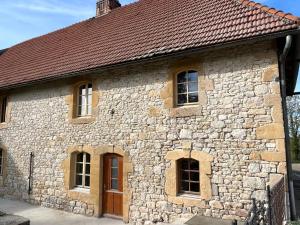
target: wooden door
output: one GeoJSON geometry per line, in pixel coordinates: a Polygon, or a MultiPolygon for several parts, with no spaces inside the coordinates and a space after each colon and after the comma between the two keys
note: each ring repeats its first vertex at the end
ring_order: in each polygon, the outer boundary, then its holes
{"type": "Polygon", "coordinates": [[[121,156],[114,154],[105,154],[103,160],[104,164],[103,173],[103,210],[103,214],[107,214],[122,217],[123,215],[123,159],[121,156]]]}

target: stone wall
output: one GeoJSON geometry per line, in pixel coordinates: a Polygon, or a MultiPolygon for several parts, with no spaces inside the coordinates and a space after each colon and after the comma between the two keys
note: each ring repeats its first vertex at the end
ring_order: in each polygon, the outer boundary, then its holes
{"type": "Polygon", "coordinates": [[[221,218],[243,218],[246,214],[253,197],[264,198],[266,184],[277,176],[286,172],[285,166],[281,104],[278,76],[278,70],[276,50],[271,43],[261,43],[250,47],[242,46],[225,50],[213,51],[180,59],[149,63],[104,72],[91,76],[96,80],[99,99],[95,119],[88,123],[73,123],[70,119],[70,107],[68,100],[71,94],[71,88],[75,81],[70,80],[20,89],[11,92],[11,113],[9,123],[0,130],[1,144],[7,148],[7,175],[4,180],[5,188],[2,194],[44,206],[94,216],[100,214],[95,205],[68,193],[65,186],[64,162],[69,156],[68,149],[72,146],[89,146],[93,148],[104,145],[118,146],[128,155],[133,167],[132,172],[128,173],[128,191],[131,193],[129,203],[129,219],[132,224],[141,224],[159,221],[169,222],[178,217],[188,217],[195,213],[221,218]],[[166,158],[168,152],[182,149],[185,142],[190,143],[190,150],[203,152],[212,157],[211,166],[211,174],[207,173],[210,180],[211,194],[209,199],[199,199],[196,205],[190,204],[193,199],[180,202],[169,201],[166,189],[166,172],[171,166],[172,162],[166,158]],[[198,106],[174,109],[172,104],[172,74],[179,61],[188,64],[190,59],[200,68],[201,99],[198,106]],[[34,152],[33,191],[31,195],[27,195],[30,152],[34,152]],[[113,108],[116,114],[110,113],[113,108]]]}

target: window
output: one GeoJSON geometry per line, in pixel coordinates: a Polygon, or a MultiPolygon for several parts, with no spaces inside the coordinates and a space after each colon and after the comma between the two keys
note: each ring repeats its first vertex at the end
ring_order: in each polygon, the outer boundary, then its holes
{"type": "Polygon", "coordinates": [[[119,187],[118,180],[118,174],[119,176],[118,171],[119,173],[118,158],[116,157],[112,157],[111,166],[111,189],[116,190],[118,190],[118,185],[119,187]]]}
{"type": "Polygon", "coordinates": [[[0,176],[3,175],[3,149],[0,149],[0,176]]]}
{"type": "Polygon", "coordinates": [[[181,159],[178,164],[179,166],[179,189],[180,193],[197,194],[201,193],[200,192],[200,180],[199,165],[199,161],[192,159],[181,159]]]}
{"type": "Polygon", "coordinates": [[[77,187],[86,188],[90,188],[90,154],[86,153],[78,153],[76,157],[76,181],[75,186],[77,187]]]}
{"type": "Polygon", "coordinates": [[[183,72],[182,72],[177,75],[177,105],[180,106],[191,104],[194,104],[198,102],[198,72],[196,71],[191,70],[183,72]]]}
{"type": "Polygon", "coordinates": [[[7,97],[4,97],[0,98],[1,103],[0,101],[0,123],[2,123],[6,122],[6,118],[7,104],[7,97]]]}
{"type": "Polygon", "coordinates": [[[92,114],[92,85],[91,83],[87,83],[82,85],[81,85],[78,90],[78,100],[77,111],[77,115],[78,117],[91,116],[92,114]]]}

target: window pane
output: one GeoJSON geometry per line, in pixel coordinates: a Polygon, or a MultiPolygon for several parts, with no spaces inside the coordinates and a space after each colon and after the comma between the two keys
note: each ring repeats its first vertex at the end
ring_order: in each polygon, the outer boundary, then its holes
{"type": "Polygon", "coordinates": [[[88,110],[87,115],[92,115],[92,106],[90,105],[88,105],[88,110]]]}
{"type": "Polygon", "coordinates": [[[185,84],[178,84],[178,94],[182,93],[186,93],[187,91],[187,85],[185,84]]]}
{"type": "Polygon", "coordinates": [[[86,153],[86,162],[89,163],[90,163],[90,154],[86,153]]]}
{"type": "Polygon", "coordinates": [[[77,153],[77,162],[83,162],[83,153],[79,153],[78,155],[77,153]]]}
{"type": "Polygon", "coordinates": [[[187,103],[187,95],[185,94],[179,94],[178,97],[178,104],[181,105],[187,103]]]}
{"type": "Polygon", "coordinates": [[[112,168],[112,178],[118,178],[118,168],[112,168]]]}
{"type": "Polygon", "coordinates": [[[114,157],[113,159],[112,157],[112,167],[118,167],[118,159],[114,157]]]}
{"type": "Polygon", "coordinates": [[[83,173],[83,164],[79,163],[77,163],[76,166],[76,173],[83,173]]]}
{"type": "Polygon", "coordinates": [[[181,160],[181,168],[184,170],[188,169],[188,160],[181,160]]]}
{"type": "Polygon", "coordinates": [[[198,81],[198,73],[195,71],[189,71],[188,74],[188,79],[189,83],[191,81],[198,81]]]}
{"type": "Polygon", "coordinates": [[[189,180],[189,173],[184,171],[182,171],[181,175],[181,179],[184,180],[189,180]]]}
{"type": "Polygon", "coordinates": [[[76,185],[81,186],[82,186],[82,175],[76,175],[76,185]]]}
{"type": "Polygon", "coordinates": [[[92,93],[92,84],[88,84],[88,94],[91,95],[92,93]]]}
{"type": "Polygon", "coordinates": [[[190,175],[190,180],[193,181],[199,181],[199,173],[195,172],[191,172],[190,175]]]}
{"type": "Polygon", "coordinates": [[[200,188],[200,187],[199,183],[190,183],[191,190],[189,191],[195,192],[199,192],[200,188]]]}
{"type": "Polygon", "coordinates": [[[0,111],[1,115],[0,121],[1,123],[5,122],[6,118],[6,114],[7,102],[7,97],[5,97],[2,99],[1,108],[1,113],[0,111]]]}
{"type": "Polygon", "coordinates": [[[86,164],[86,169],[85,173],[89,175],[90,173],[90,164],[86,164]]]}
{"type": "Polygon", "coordinates": [[[187,182],[181,182],[181,190],[184,191],[189,191],[189,183],[187,182]]]}
{"type": "Polygon", "coordinates": [[[88,187],[90,186],[90,176],[85,176],[85,186],[88,187]]]}
{"type": "Polygon", "coordinates": [[[92,103],[92,95],[88,95],[87,101],[87,105],[91,105],[92,103]]]}
{"type": "Polygon", "coordinates": [[[188,84],[188,85],[189,90],[187,91],[192,92],[198,92],[198,83],[196,82],[192,82],[188,84]]]}
{"type": "Polygon", "coordinates": [[[118,179],[112,179],[111,182],[111,188],[117,190],[118,190],[118,179]]]}
{"type": "Polygon", "coordinates": [[[189,93],[188,97],[189,103],[198,102],[198,93],[189,93]]]}
{"type": "Polygon", "coordinates": [[[183,73],[178,74],[177,79],[177,83],[182,83],[187,81],[187,73],[185,72],[181,72],[183,73]]]}
{"type": "Polygon", "coordinates": [[[81,96],[81,107],[82,105],[80,115],[84,115],[82,116],[86,115],[86,96],[81,96]]]}
{"type": "Polygon", "coordinates": [[[190,169],[193,170],[199,170],[199,162],[196,160],[190,160],[190,169]]]}
{"type": "Polygon", "coordinates": [[[86,95],[86,89],[85,85],[81,85],[83,86],[80,86],[79,91],[79,95],[86,95]]]}

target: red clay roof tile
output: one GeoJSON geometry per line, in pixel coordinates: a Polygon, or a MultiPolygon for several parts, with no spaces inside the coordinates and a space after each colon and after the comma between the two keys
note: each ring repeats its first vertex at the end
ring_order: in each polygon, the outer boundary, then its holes
{"type": "Polygon", "coordinates": [[[107,15],[87,20],[48,34],[19,44],[8,49],[0,55],[0,88],[49,78],[56,78],[68,73],[83,71],[89,69],[168,53],[193,48],[213,45],[268,34],[295,29],[299,28],[299,18],[248,0],[140,0],[140,1],[114,10],[107,15]]]}

